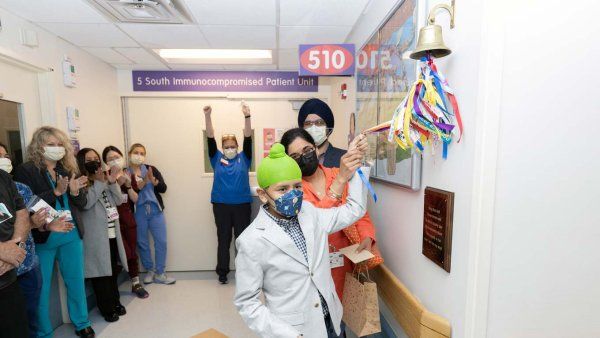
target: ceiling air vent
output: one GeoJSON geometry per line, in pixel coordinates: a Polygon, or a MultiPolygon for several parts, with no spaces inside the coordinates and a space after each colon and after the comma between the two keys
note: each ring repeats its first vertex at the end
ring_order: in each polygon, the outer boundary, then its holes
{"type": "Polygon", "coordinates": [[[87,0],[95,7],[115,21],[125,23],[148,23],[175,24],[192,23],[193,21],[186,8],[180,0],[87,0]]]}

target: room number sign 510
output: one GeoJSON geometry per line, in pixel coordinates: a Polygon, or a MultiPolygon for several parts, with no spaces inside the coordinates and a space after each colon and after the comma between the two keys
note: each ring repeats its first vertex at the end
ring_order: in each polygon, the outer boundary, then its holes
{"type": "Polygon", "coordinates": [[[353,44],[310,44],[308,45],[299,45],[299,63],[300,65],[299,76],[342,76],[346,75],[350,76],[354,75],[355,69],[355,48],[353,44]]]}

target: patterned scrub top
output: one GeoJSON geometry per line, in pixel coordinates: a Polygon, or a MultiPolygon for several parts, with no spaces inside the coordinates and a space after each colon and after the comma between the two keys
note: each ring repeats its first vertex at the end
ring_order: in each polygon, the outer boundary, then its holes
{"type": "MultiPolygon", "coordinates": [[[[18,276],[22,275],[30,271],[36,267],[39,263],[38,258],[35,251],[35,246],[33,238],[30,231],[27,238],[26,242],[26,252],[27,250],[26,258],[18,268],[17,273],[18,276]]],[[[18,191],[23,198],[25,204],[27,204],[33,196],[32,190],[26,185],[19,182],[15,182],[18,191]]]]}

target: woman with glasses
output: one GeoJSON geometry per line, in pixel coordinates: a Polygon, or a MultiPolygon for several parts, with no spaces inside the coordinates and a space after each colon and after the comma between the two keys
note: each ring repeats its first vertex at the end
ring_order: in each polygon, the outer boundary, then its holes
{"type": "Polygon", "coordinates": [[[212,109],[209,105],[204,107],[206,127],[206,133],[208,140],[208,151],[211,165],[214,171],[214,178],[211,196],[211,201],[217,229],[218,245],[218,260],[216,270],[221,284],[227,284],[230,262],[230,247],[233,233],[236,239],[251,222],[251,198],[249,182],[249,170],[252,162],[251,113],[248,105],[242,103],[242,110],[245,120],[243,152],[238,152],[239,146],[235,135],[231,134],[222,135],[222,151],[218,150],[214,134],[214,130],[211,117],[212,109]]]}
{"type": "Polygon", "coordinates": [[[298,127],[302,128],[308,132],[314,141],[318,149],[319,154],[318,159],[320,164],[328,168],[339,168],[341,158],[347,151],[335,147],[329,142],[328,138],[332,134],[334,126],[334,116],[329,106],[321,100],[314,98],[306,101],[300,109],[298,117],[298,127]]]}
{"type": "Polygon", "coordinates": [[[114,146],[107,146],[102,153],[102,158],[109,168],[116,167],[123,169],[123,173],[117,181],[121,190],[122,205],[117,206],[119,217],[119,223],[125,251],[127,257],[128,273],[131,281],[132,291],[138,298],[148,298],[149,294],[142,285],[139,276],[139,257],[137,251],[137,225],[134,214],[134,206],[139,197],[137,192],[133,188],[133,183],[134,178],[129,170],[125,170],[126,164],[122,152],[114,146]]]}
{"type": "MultiPolygon", "coordinates": [[[[348,153],[341,156],[340,168],[327,168],[319,164],[317,146],[309,133],[301,127],[287,131],[282,137],[281,143],[285,148],[287,154],[298,163],[302,173],[303,200],[311,202],[315,207],[327,209],[340,206],[346,202],[348,182],[351,177],[353,171],[349,169],[349,163],[353,162],[359,155],[355,153],[348,153]]],[[[354,244],[359,244],[357,251],[367,250],[371,251],[375,241],[375,228],[367,212],[358,222],[342,230],[329,235],[329,250],[333,257],[330,262],[332,276],[338,297],[342,300],[346,273],[352,273],[355,267],[349,259],[340,255],[339,250],[354,244]]],[[[355,140],[365,137],[361,134],[355,140]]],[[[372,267],[373,263],[366,265],[372,267]]]]}

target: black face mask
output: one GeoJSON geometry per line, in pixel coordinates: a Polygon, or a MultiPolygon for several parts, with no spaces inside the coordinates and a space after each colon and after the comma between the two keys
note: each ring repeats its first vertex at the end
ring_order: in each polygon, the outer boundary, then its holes
{"type": "Polygon", "coordinates": [[[314,150],[304,154],[296,160],[301,170],[303,176],[310,176],[315,173],[317,169],[319,164],[319,160],[317,156],[316,150],[314,150]]]}
{"type": "Polygon", "coordinates": [[[101,165],[99,161],[89,161],[91,162],[86,162],[84,165],[86,170],[88,173],[89,174],[95,174],[98,169],[99,169],[101,165]]]}

